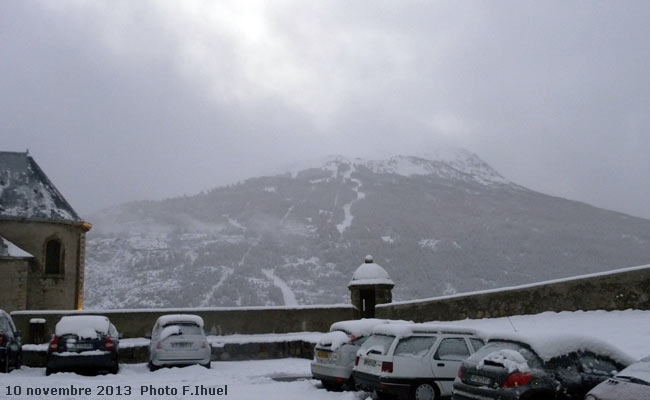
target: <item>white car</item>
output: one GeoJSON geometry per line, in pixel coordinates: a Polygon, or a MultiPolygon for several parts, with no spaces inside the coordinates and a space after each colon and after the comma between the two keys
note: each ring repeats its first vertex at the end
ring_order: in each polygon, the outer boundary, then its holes
{"type": "Polygon", "coordinates": [[[198,364],[210,369],[211,353],[211,348],[208,342],[203,329],[204,322],[202,318],[196,315],[184,314],[174,314],[159,317],[153,328],[151,335],[149,369],[153,371],[161,367],[170,366],[181,366],[198,364]]]}
{"type": "Polygon", "coordinates": [[[430,400],[452,396],[452,385],[462,361],[484,345],[480,332],[472,329],[439,324],[390,324],[376,326],[373,330],[373,334],[366,340],[357,353],[353,375],[357,388],[368,391],[375,391],[379,397],[397,396],[402,399],[430,400]]]}
{"type": "Polygon", "coordinates": [[[355,387],[352,379],[352,371],[357,351],[369,336],[376,325],[389,323],[389,320],[375,319],[361,319],[336,322],[330,326],[330,332],[320,338],[314,349],[314,356],[311,366],[311,371],[314,378],[320,380],[325,388],[329,390],[339,390],[346,386],[351,389],[355,387]]]}

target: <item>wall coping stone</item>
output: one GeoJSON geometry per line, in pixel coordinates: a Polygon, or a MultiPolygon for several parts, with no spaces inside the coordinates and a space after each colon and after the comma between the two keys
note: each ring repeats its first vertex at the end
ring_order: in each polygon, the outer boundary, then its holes
{"type": "Polygon", "coordinates": [[[376,308],[389,308],[401,305],[406,305],[430,302],[435,302],[443,300],[463,298],[486,294],[491,294],[503,292],[512,292],[525,289],[547,286],[560,283],[577,282],[583,280],[587,280],[600,277],[605,277],[637,271],[650,270],[650,264],[624,268],[602,272],[550,280],[515,286],[503,287],[470,292],[460,293],[435,297],[394,302],[376,305],[376,308]]]}

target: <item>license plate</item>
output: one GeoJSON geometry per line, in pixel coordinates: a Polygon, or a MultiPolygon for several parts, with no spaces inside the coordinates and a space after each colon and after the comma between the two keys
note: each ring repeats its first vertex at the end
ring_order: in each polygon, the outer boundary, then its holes
{"type": "Polygon", "coordinates": [[[191,342],[174,342],[176,343],[172,343],[172,348],[189,348],[193,345],[192,344],[191,342]]]}
{"type": "Polygon", "coordinates": [[[92,343],[77,343],[71,346],[73,349],[82,350],[93,349],[94,347],[92,343]]]}
{"type": "Polygon", "coordinates": [[[364,359],[364,365],[365,365],[369,366],[374,367],[378,364],[377,363],[375,360],[369,359],[364,359]]]}
{"type": "Polygon", "coordinates": [[[320,358],[329,359],[329,357],[330,353],[323,351],[319,351],[318,350],[317,355],[320,358]]]}
{"type": "Polygon", "coordinates": [[[469,379],[470,382],[485,385],[490,385],[491,381],[491,379],[487,377],[478,375],[471,375],[470,374],[469,379]]]}

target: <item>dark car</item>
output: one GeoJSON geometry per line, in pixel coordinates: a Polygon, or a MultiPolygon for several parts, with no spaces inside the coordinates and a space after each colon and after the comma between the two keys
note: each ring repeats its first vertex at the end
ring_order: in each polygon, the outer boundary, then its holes
{"type": "Polygon", "coordinates": [[[19,369],[21,365],[22,355],[22,336],[20,331],[17,331],[10,315],[4,311],[0,309],[0,372],[6,373],[10,371],[12,368],[19,369]]]}
{"type": "Polygon", "coordinates": [[[595,386],[613,375],[633,362],[630,357],[608,344],[588,337],[550,334],[546,335],[539,334],[534,336],[506,335],[490,339],[486,345],[462,363],[453,385],[453,400],[495,399],[504,400],[551,400],[558,399],[582,400],[586,393],[595,386]]]}
{"type": "Polygon", "coordinates": [[[613,377],[596,386],[585,396],[585,400],[631,400],[650,399],[650,357],[646,357],[638,362],[633,364],[621,371],[613,377]]]}
{"type": "Polygon", "coordinates": [[[63,316],[56,326],[55,334],[48,346],[46,375],[63,370],[83,372],[94,371],[107,371],[111,373],[117,373],[119,368],[118,352],[119,346],[119,335],[115,327],[106,316],[90,315],[63,316]]]}

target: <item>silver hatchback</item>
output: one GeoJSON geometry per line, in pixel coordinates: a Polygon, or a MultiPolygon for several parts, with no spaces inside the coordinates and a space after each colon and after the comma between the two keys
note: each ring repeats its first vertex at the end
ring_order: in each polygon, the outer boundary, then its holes
{"type": "Polygon", "coordinates": [[[325,388],[329,390],[340,390],[346,387],[350,389],[355,389],[352,373],[356,353],[371,333],[376,325],[388,323],[392,321],[377,319],[364,319],[335,322],[330,328],[330,332],[321,337],[314,349],[314,356],[311,366],[312,377],[320,380],[325,388]]]}
{"type": "Polygon", "coordinates": [[[170,366],[181,366],[198,364],[210,369],[211,353],[211,348],[208,342],[203,329],[203,319],[197,315],[183,314],[174,314],[159,317],[153,328],[151,335],[149,369],[153,371],[161,367],[170,366]]]}

